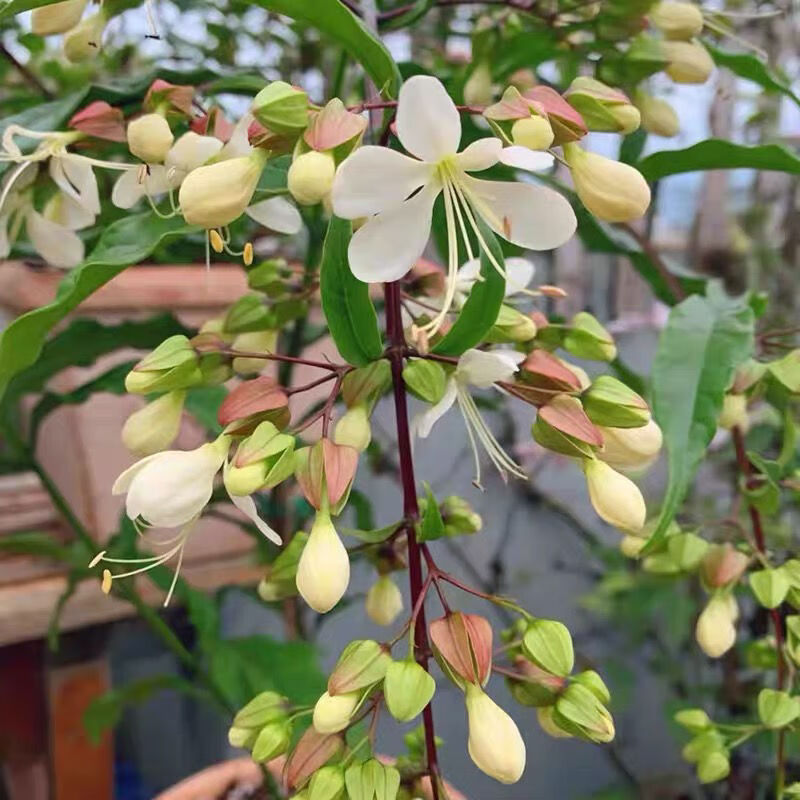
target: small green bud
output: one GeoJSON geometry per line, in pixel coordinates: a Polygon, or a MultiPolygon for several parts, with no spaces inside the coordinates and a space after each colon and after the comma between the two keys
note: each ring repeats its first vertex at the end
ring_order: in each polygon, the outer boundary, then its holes
{"type": "Polygon", "coordinates": [[[393,800],[397,797],[400,785],[400,772],[393,767],[385,765],[373,758],[361,764],[356,764],[348,768],[345,773],[345,781],[349,800],[393,800]]]}
{"type": "Polygon", "coordinates": [[[266,576],[258,585],[258,595],[266,602],[272,602],[297,595],[296,580],[296,573],[299,560],[308,538],[308,534],[300,530],[281,551],[276,558],[268,568],[266,576]]]}
{"type": "Polygon", "coordinates": [[[367,365],[348,372],[342,382],[342,399],[348,408],[358,405],[364,405],[371,410],[375,402],[391,383],[391,370],[388,360],[382,358],[367,365]]]}
{"type": "Polygon", "coordinates": [[[543,706],[537,708],[537,721],[544,732],[553,738],[559,739],[566,738],[572,738],[572,734],[561,728],[556,720],[555,706],[543,706]]]}
{"type": "Polygon", "coordinates": [[[308,800],[343,800],[346,796],[344,769],[343,765],[329,765],[317,770],[311,778],[308,789],[308,800]]]}
{"type": "Polygon", "coordinates": [[[384,575],[379,577],[369,590],[366,599],[365,606],[368,617],[378,625],[386,626],[391,625],[403,609],[403,602],[402,593],[389,575],[384,575]]]}
{"type": "Polygon", "coordinates": [[[603,705],[608,705],[611,700],[611,695],[607,686],[600,675],[595,670],[586,670],[575,676],[574,682],[581,684],[591,691],[603,705]]]}
{"type": "Polygon", "coordinates": [[[589,389],[585,391],[581,398],[584,410],[591,421],[602,426],[625,428],[634,428],[646,425],[651,419],[650,411],[646,402],[643,398],[620,381],[610,376],[604,375],[595,379],[589,389]]]}
{"type": "Polygon", "coordinates": [[[372,640],[357,640],[349,643],[342,652],[328,682],[328,690],[331,695],[336,695],[353,692],[373,685],[383,679],[392,660],[386,649],[377,642],[372,640]]]}
{"type": "Polygon", "coordinates": [[[607,132],[631,133],[638,128],[641,120],[639,111],[624,93],[592,78],[581,76],[574,79],[564,96],[567,100],[580,114],[590,131],[607,132]]]}
{"type": "Polygon", "coordinates": [[[712,722],[707,713],[701,709],[684,709],[674,714],[674,721],[694,734],[700,733],[712,726],[712,722]]]}
{"type": "Polygon", "coordinates": [[[530,624],[523,638],[523,651],[535,664],[550,673],[564,678],[571,672],[574,665],[574,654],[571,636],[566,626],[556,620],[537,619],[530,624]]]}
{"type": "Polygon", "coordinates": [[[257,294],[250,293],[242,296],[228,308],[224,318],[223,327],[224,332],[228,334],[237,334],[249,332],[263,333],[274,327],[274,318],[265,304],[263,297],[257,294]]]}
{"type": "Polygon", "coordinates": [[[566,680],[542,669],[522,656],[518,656],[514,661],[515,671],[523,675],[525,679],[517,680],[507,677],[507,684],[512,695],[517,702],[525,706],[536,707],[549,706],[554,704],[558,695],[563,689],[566,684],[566,680]]]}
{"type": "Polygon", "coordinates": [[[250,728],[243,728],[232,726],[228,732],[228,740],[230,745],[235,748],[250,749],[252,748],[258,736],[259,730],[250,728]]]}
{"type": "Polygon", "coordinates": [[[185,335],[175,335],[167,339],[137,364],[125,378],[125,388],[131,394],[146,394],[184,389],[202,382],[202,376],[198,366],[198,356],[185,335]]]}
{"type": "Polygon", "coordinates": [[[108,20],[108,16],[103,7],[96,13],[84,18],[74,27],[65,33],[62,43],[64,55],[70,63],[79,63],[96,58],[101,51],[102,39],[108,20]]]}
{"type": "Polygon", "coordinates": [[[263,88],[253,99],[251,109],[254,116],[261,124],[274,133],[292,135],[298,135],[305,130],[309,122],[308,113],[309,107],[307,94],[301,89],[296,88],[283,81],[275,81],[263,88]]]}
{"type": "Polygon", "coordinates": [[[668,552],[672,561],[680,571],[690,571],[697,568],[708,550],[709,544],[703,539],[691,533],[681,533],[668,538],[667,544],[668,552]]]}
{"type": "Polygon", "coordinates": [[[287,752],[291,742],[292,725],[287,718],[266,724],[261,730],[252,748],[252,757],[256,762],[265,763],[270,761],[287,752]]]}
{"type": "Polygon", "coordinates": [[[273,488],[291,475],[294,468],[294,458],[295,440],[293,436],[281,433],[271,421],[264,421],[257,426],[251,435],[243,439],[238,446],[236,454],[224,473],[224,481],[226,488],[232,495],[241,496],[248,495],[263,488],[273,488]]]}
{"type": "MultiPolygon", "coordinates": [[[[277,347],[278,331],[273,329],[250,331],[237,334],[232,343],[232,349],[241,352],[250,352],[258,354],[270,354],[275,352],[277,347]]],[[[269,362],[263,358],[251,358],[240,356],[233,359],[232,364],[233,370],[240,375],[247,375],[260,373],[269,362]]]]}
{"type": "Polygon", "coordinates": [[[565,349],[572,354],[580,358],[610,362],[616,358],[617,349],[612,336],[598,321],[594,316],[587,312],[579,312],[572,319],[570,328],[565,336],[563,344],[565,349]]]}
{"type": "Polygon", "coordinates": [[[422,400],[431,404],[437,404],[444,395],[447,382],[447,373],[440,363],[426,359],[411,359],[403,369],[403,379],[409,391],[422,400]]]}
{"type": "Polygon", "coordinates": [[[483,61],[475,67],[464,85],[463,94],[465,103],[469,105],[476,105],[481,106],[489,104],[493,100],[492,87],[492,78],[490,66],[487,62],[483,61]]]}
{"type": "Polygon", "coordinates": [[[750,586],[759,603],[764,607],[770,609],[776,608],[784,601],[791,585],[782,569],[765,569],[753,572],[749,576],[750,586]]]}
{"type": "Polygon", "coordinates": [[[800,349],[795,349],[779,360],[770,363],[768,368],[771,375],[793,394],[800,394],[800,349]]]}
{"type": "Polygon", "coordinates": [[[285,717],[286,709],[286,698],[274,691],[265,691],[255,697],[236,713],[233,723],[234,727],[249,729],[257,729],[269,723],[285,717]]]}
{"type": "Polygon", "coordinates": [[[747,409],[747,397],[743,394],[738,394],[728,393],[724,396],[723,405],[718,420],[718,426],[723,429],[728,430],[738,427],[745,432],[749,427],[749,419],[747,409]]]}
{"type": "Polygon", "coordinates": [[[722,750],[718,750],[709,754],[699,761],[697,768],[697,772],[698,778],[701,783],[706,784],[722,780],[727,777],[730,771],[730,763],[726,752],[722,750]]]}
{"type": "Polygon", "coordinates": [[[339,445],[347,445],[362,453],[369,445],[371,440],[371,429],[369,415],[364,404],[350,407],[338,421],[334,430],[334,442],[339,445]]]}
{"type": "Polygon", "coordinates": [[[435,691],[435,680],[428,672],[413,660],[391,662],[386,672],[383,685],[384,695],[387,707],[391,715],[399,722],[408,722],[417,717],[430,702],[435,691]]]}
{"type": "Polygon", "coordinates": [[[494,343],[517,343],[528,342],[536,337],[537,329],[535,322],[527,315],[510,306],[501,305],[496,321],[486,336],[486,341],[494,343]]]}
{"type": "Polygon", "coordinates": [[[460,497],[452,495],[443,500],[440,509],[447,537],[465,533],[470,534],[479,532],[483,525],[481,516],[475,512],[467,501],[460,497]]]}
{"type": "Polygon", "coordinates": [[[574,736],[598,743],[605,743],[613,740],[615,733],[613,719],[608,711],[592,690],[579,683],[571,683],[558,698],[554,707],[553,720],[557,725],[574,736]]]}
{"type": "Polygon", "coordinates": [[[771,729],[779,729],[787,726],[800,716],[800,698],[790,696],[787,692],[765,688],[759,693],[757,702],[759,718],[764,725],[771,729]]]}
{"type": "Polygon", "coordinates": [[[718,729],[712,728],[695,736],[686,744],[682,750],[682,755],[684,759],[690,763],[698,763],[713,753],[721,751],[724,751],[724,740],[718,729]]]}

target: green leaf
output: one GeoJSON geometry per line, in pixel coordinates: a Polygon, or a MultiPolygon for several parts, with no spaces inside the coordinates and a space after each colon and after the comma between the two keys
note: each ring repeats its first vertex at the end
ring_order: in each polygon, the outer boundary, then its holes
{"type": "Polygon", "coordinates": [[[222,386],[208,386],[189,389],[185,399],[185,408],[203,427],[211,435],[216,437],[222,430],[217,418],[217,413],[220,405],[227,395],[227,390],[222,386]]]}
{"type": "Polygon", "coordinates": [[[780,171],[800,175],[800,157],[782,145],[772,144],[751,146],[738,144],[718,139],[708,139],[684,149],[661,151],[650,155],[640,161],[637,167],[647,180],[651,182],[672,175],[702,170],[747,168],[780,171]]]}
{"type": "Polygon", "coordinates": [[[282,14],[314,28],[338,43],[356,60],[362,65],[380,92],[390,97],[397,97],[401,81],[399,70],[386,47],[349,9],[338,0],[255,0],[258,4],[272,11],[282,14]]]}
{"type": "Polygon", "coordinates": [[[342,357],[353,366],[363,366],[382,356],[383,348],[375,310],[369,297],[368,285],[355,277],[350,270],[347,255],[348,246],[352,235],[352,226],[350,222],[332,216],[324,242],[320,275],[320,287],[323,310],[332,336],[342,357]]]}
{"type": "Polygon", "coordinates": [[[705,45],[711,54],[716,64],[729,70],[740,77],[744,78],[757,84],[768,91],[783,93],[800,106],[800,98],[794,92],[788,82],[782,77],[776,74],[773,70],[754,54],[746,53],[733,53],[722,50],[706,42],[705,45]]]}
{"type": "Polygon", "coordinates": [[[64,562],[71,562],[73,552],[71,547],[62,543],[50,533],[40,532],[24,532],[18,533],[4,534],[0,539],[0,554],[27,555],[64,562]]]}
{"type": "Polygon", "coordinates": [[[377,529],[362,529],[342,528],[341,533],[351,536],[369,544],[377,544],[385,541],[393,534],[397,531],[401,524],[399,521],[390,525],[377,529]]]}
{"type": "Polygon", "coordinates": [[[4,394],[12,378],[38,359],[49,331],[86,298],[129,266],[145,258],[164,238],[184,235],[194,229],[185,224],[181,218],[159,219],[151,211],[119,219],[105,230],[93,252],[83,264],[71,271],[59,286],[56,298],[50,303],[26,313],[12,322],[0,335],[0,398],[4,394]]]}
{"type": "Polygon", "coordinates": [[[791,723],[800,716],[800,699],[791,696],[786,692],[765,688],[759,693],[757,702],[759,718],[764,725],[771,729],[779,729],[791,723]]]}
{"type": "Polygon", "coordinates": [[[425,490],[425,501],[424,510],[419,527],[418,540],[421,542],[431,541],[442,537],[445,533],[445,526],[443,521],[438,503],[428,483],[424,481],[423,485],[425,490]]]}
{"type": "Polygon", "coordinates": [[[654,364],[652,380],[655,419],[662,428],[668,459],[669,475],[667,491],[656,528],[641,555],[646,555],[655,550],[663,539],[680,503],[683,499],[706,448],[715,433],[724,395],[736,367],[752,354],[754,315],[747,304],[718,296],[714,291],[706,297],[692,296],[673,308],[666,327],[661,336],[654,364]]]}
{"type": "MultiPolygon", "coordinates": [[[[481,266],[480,273],[483,279],[474,284],[466,301],[450,331],[433,348],[433,352],[441,355],[458,356],[481,342],[496,321],[504,298],[505,288],[505,279],[492,264],[485,252],[481,248],[481,266]]],[[[488,246],[495,261],[500,265],[504,264],[503,253],[494,234],[481,217],[476,216],[478,227],[481,235],[488,246]]]]}

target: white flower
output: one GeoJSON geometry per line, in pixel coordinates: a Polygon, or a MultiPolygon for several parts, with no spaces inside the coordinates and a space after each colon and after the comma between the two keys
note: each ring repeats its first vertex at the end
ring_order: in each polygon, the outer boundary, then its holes
{"type": "Polygon", "coordinates": [[[469,440],[474,456],[476,475],[473,483],[480,488],[480,462],[477,445],[481,444],[505,481],[508,472],[522,479],[526,478],[525,472],[504,451],[484,421],[469,391],[469,385],[479,388],[489,388],[497,382],[510,380],[518,369],[518,364],[525,358],[524,354],[508,350],[485,351],[470,349],[460,356],[455,372],[448,380],[442,400],[412,419],[412,432],[422,438],[427,438],[435,424],[457,401],[465,422],[469,440]]]}
{"type": "Polygon", "coordinates": [[[506,154],[497,138],[482,138],[458,153],[462,129],[459,112],[437,78],[415,75],[402,86],[398,102],[396,124],[398,138],[413,158],[384,147],[368,146],[359,148],[340,165],[333,187],[332,202],[335,215],[349,219],[371,217],[354,235],[349,246],[349,262],[355,277],[368,282],[392,281],[401,278],[421,256],[429,239],[434,201],[443,193],[448,236],[448,281],[443,309],[425,330],[430,334],[438,330],[456,291],[459,235],[465,244],[470,259],[476,257],[469,241],[469,231],[475,235],[479,248],[504,275],[505,271],[488,249],[477,225],[477,216],[502,237],[528,249],[547,250],[560,246],[573,235],[577,223],[570,205],[560,194],[548,188],[525,183],[478,180],[467,173],[486,169],[505,159],[528,166],[552,163],[549,154],[523,154],[524,148],[508,148],[511,152],[506,154]]]}

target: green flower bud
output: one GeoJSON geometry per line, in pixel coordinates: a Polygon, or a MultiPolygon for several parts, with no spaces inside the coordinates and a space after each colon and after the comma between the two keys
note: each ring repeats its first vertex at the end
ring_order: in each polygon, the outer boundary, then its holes
{"type": "Polygon", "coordinates": [[[743,394],[737,394],[729,393],[724,396],[722,408],[718,420],[718,426],[723,429],[730,430],[737,426],[745,433],[749,427],[749,419],[747,411],[747,397],[743,394]]]}
{"type": "Polygon", "coordinates": [[[613,361],[617,354],[617,349],[612,336],[597,320],[593,315],[587,312],[579,312],[572,319],[570,328],[564,338],[563,345],[568,352],[580,358],[609,362],[613,361]]]}
{"type": "Polygon", "coordinates": [[[349,724],[361,701],[363,692],[355,691],[345,694],[339,694],[332,697],[327,691],[320,697],[315,705],[313,715],[313,727],[319,734],[332,734],[344,730],[349,724]]]}
{"type": "Polygon", "coordinates": [[[228,732],[228,740],[231,747],[251,750],[259,734],[259,729],[245,728],[240,728],[233,725],[228,732]]]}
{"type": "Polygon", "coordinates": [[[590,131],[630,133],[636,130],[640,123],[640,113],[623,92],[612,88],[592,78],[581,76],[573,80],[564,98],[579,112],[590,131]]]}
{"type": "Polygon", "coordinates": [[[272,602],[297,595],[296,580],[297,567],[302,552],[308,539],[308,534],[300,530],[279,553],[276,558],[268,568],[266,576],[258,585],[258,595],[266,602],[272,602]]]}
{"type": "Polygon", "coordinates": [[[356,764],[348,768],[345,774],[345,781],[349,800],[395,800],[399,791],[400,781],[400,772],[393,767],[385,765],[373,758],[361,764],[356,764]]]}
{"type": "Polygon", "coordinates": [[[103,34],[108,21],[106,13],[102,9],[96,13],[85,18],[65,34],[63,41],[63,52],[69,62],[78,63],[95,58],[100,52],[103,34]]]}
{"type": "Polygon", "coordinates": [[[440,509],[447,537],[465,533],[470,534],[479,532],[483,525],[481,516],[475,512],[467,501],[457,496],[452,495],[445,498],[441,505],[440,509]]]}
{"type": "Polygon", "coordinates": [[[571,738],[572,734],[560,727],[556,720],[555,710],[554,706],[537,707],[537,721],[544,732],[553,738],[559,739],[564,738],[571,738]]]}
{"type": "Polygon", "coordinates": [[[692,571],[698,567],[701,561],[708,551],[709,545],[705,540],[691,533],[681,533],[668,537],[667,550],[670,558],[679,571],[692,571]]]}
{"type": "Polygon", "coordinates": [[[336,444],[349,446],[361,452],[367,449],[371,440],[371,429],[369,415],[364,405],[358,405],[350,408],[338,421],[335,426],[333,439],[336,444]]]}
{"type": "Polygon", "coordinates": [[[517,702],[524,706],[539,707],[552,705],[566,684],[566,680],[542,669],[522,656],[517,656],[514,660],[515,671],[521,674],[525,678],[518,680],[508,677],[507,684],[512,695],[517,702]]]}
{"type": "Polygon", "coordinates": [[[163,115],[154,112],[140,116],[128,123],[126,135],[129,151],[136,157],[148,164],[157,164],[162,163],[174,141],[174,137],[169,125],[163,115]]]}
{"type": "Polygon", "coordinates": [[[287,752],[291,743],[292,726],[288,719],[284,719],[267,724],[262,728],[252,748],[252,757],[257,762],[266,763],[287,752]]]}
{"type": "Polygon", "coordinates": [[[646,506],[640,490],[630,479],[614,470],[604,462],[597,459],[584,459],[583,465],[591,502],[598,516],[610,524],[624,531],[634,533],[642,530],[646,520],[646,506]]]}
{"type": "Polygon", "coordinates": [[[308,800],[343,800],[346,796],[344,769],[343,765],[330,765],[323,767],[315,772],[310,781],[308,789],[308,800]]]}
{"type": "Polygon", "coordinates": [[[706,784],[722,780],[727,777],[730,771],[730,763],[726,751],[719,750],[708,754],[706,757],[700,760],[697,766],[697,773],[698,779],[701,783],[706,784]]]}
{"type": "Polygon", "coordinates": [[[585,413],[594,424],[618,428],[636,428],[646,425],[651,419],[649,407],[643,398],[620,381],[610,376],[604,375],[595,379],[590,387],[580,396],[585,413]]]}
{"type": "Polygon", "coordinates": [[[554,133],[549,121],[544,116],[533,115],[514,122],[511,129],[511,137],[514,144],[533,150],[546,150],[552,145],[554,138],[554,133]]]}
{"type": "Polygon", "coordinates": [[[122,429],[122,440],[127,449],[138,456],[145,456],[168,449],[178,434],[180,425],[185,395],[185,390],[176,390],[158,398],[129,416],[122,429]]]}
{"type": "Polygon", "coordinates": [[[613,740],[615,733],[613,719],[608,711],[592,690],[579,683],[571,683],[556,701],[552,720],[560,727],[574,736],[598,743],[605,743],[613,740]]]}
{"type": "Polygon", "coordinates": [[[764,725],[771,729],[779,729],[785,727],[795,721],[800,715],[800,698],[793,697],[787,692],[765,688],[760,691],[757,702],[759,718],[764,725]]]}
{"type": "Polygon", "coordinates": [[[42,36],[65,33],[78,24],[89,0],[63,0],[43,7],[34,8],[31,15],[31,31],[37,35],[42,36]]]}
{"type": "Polygon", "coordinates": [[[287,183],[288,189],[293,198],[301,205],[315,205],[320,202],[330,194],[336,170],[336,166],[333,156],[330,152],[320,152],[312,150],[297,156],[290,167],[287,176],[287,183]]]}
{"type": "Polygon", "coordinates": [[[724,751],[724,740],[721,734],[714,727],[693,737],[684,747],[682,751],[682,757],[690,763],[698,763],[713,753],[724,751]]]}
{"type": "Polygon", "coordinates": [[[333,671],[328,679],[328,690],[331,695],[338,695],[370,687],[382,680],[391,662],[391,658],[386,648],[373,640],[356,640],[349,643],[342,652],[333,671]]]}
{"type": "Polygon", "coordinates": [[[674,718],[677,723],[694,734],[700,733],[712,726],[712,722],[705,711],[701,709],[684,709],[674,714],[674,718]]]}
{"type": "Polygon", "coordinates": [[[679,41],[664,41],[662,47],[668,63],[665,71],[674,82],[684,84],[702,84],[707,81],[714,67],[714,63],[707,49],[700,43],[696,41],[689,42],[679,41]]]}
{"type": "Polygon", "coordinates": [[[673,0],[665,0],[657,4],[649,11],[649,17],[654,26],[662,32],[667,39],[688,40],[696,36],[703,30],[703,18],[701,9],[692,3],[673,0]]]}
{"type": "Polygon", "coordinates": [[[202,376],[198,366],[198,356],[186,336],[177,335],[168,338],[135,366],[125,379],[125,387],[128,392],[135,394],[147,394],[157,392],[167,392],[186,388],[200,383],[202,376]]]}
{"type": "Polygon", "coordinates": [[[234,457],[224,473],[224,482],[227,490],[232,494],[238,496],[248,495],[263,488],[273,488],[291,475],[294,468],[294,456],[295,440],[292,435],[281,433],[271,421],[264,421],[259,424],[251,435],[241,440],[234,457]]]}
{"type": "Polygon", "coordinates": [[[282,81],[275,81],[263,88],[255,97],[252,102],[251,109],[255,118],[270,131],[280,134],[293,135],[298,135],[306,129],[309,121],[308,113],[309,107],[307,94],[301,89],[296,88],[282,81]]]}
{"type": "Polygon", "coordinates": [[[555,620],[538,619],[531,622],[523,638],[523,653],[537,665],[548,672],[557,676],[564,677],[570,673],[574,665],[574,654],[571,636],[566,626],[555,620]]]}
{"type": "MultiPolygon", "coordinates": [[[[233,374],[229,358],[221,353],[217,352],[208,352],[201,355],[199,362],[199,368],[201,375],[201,386],[217,386],[226,382],[233,374]]],[[[199,337],[195,337],[192,341],[195,343],[199,337]]]]}
{"type": "Polygon", "coordinates": [[[440,363],[426,359],[411,359],[405,366],[403,370],[403,378],[407,387],[412,394],[430,404],[437,404],[444,395],[448,378],[446,371],[440,363]]]}
{"type": "Polygon", "coordinates": [[[342,397],[348,409],[359,404],[371,409],[378,398],[388,387],[391,381],[391,370],[388,360],[380,359],[365,366],[349,371],[342,382],[342,397]]]}
{"type": "Polygon", "coordinates": [[[777,608],[785,599],[790,588],[790,583],[782,569],[768,569],[752,572],[749,576],[750,586],[760,605],[769,609],[777,608]]]}
{"type": "Polygon", "coordinates": [[[575,676],[574,682],[581,684],[591,691],[599,701],[605,705],[609,704],[611,700],[611,695],[607,686],[600,675],[595,670],[586,670],[575,676]]]}
{"type": "Polygon", "coordinates": [[[383,688],[386,705],[391,715],[399,722],[408,722],[417,717],[430,702],[435,691],[435,681],[428,671],[412,660],[392,662],[389,666],[384,679],[383,688]]]}
{"type": "Polygon", "coordinates": [[[486,341],[493,343],[515,343],[528,342],[536,336],[537,330],[535,322],[527,315],[510,306],[501,305],[496,321],[486,336],[486,341]]]}
{"type": "MultiPolygon", "coordinates": [[[[278,331],[273,329],[264,330],[243,332],[235,336],[232,343],[232,349],[236,351],[271,354],[277,350],[278,331]]],[[[268,363],[266,359],[259,358],[235,357],[232,362],[233,370],[240,375],[247,375],[260,373],[268,363]]]]}
{"type": "Polygon", "coordinates": [[[474,69],[465,83],[463,91],[464,102],[469,105],[476,105],[481,106],[489,104],[493,99],[491,71],[488,62],[481,62],[474,69]]]}
{"type": "Polygon", "coordinates": [[[794,394],[800,393],[800,349],[795,349],[779,360],[770,363],[768,368],[771,375],[790,392],[794,394]]]}
{"type": "Polygon", "coordinates": [[[636,96],[636,102],[641,114],[642,126],[646,131],[655,135],[666,137],[673,137],[680,131],[680,121],[673,107],[663,99],[654,97],[645,92],[638,92],[636,96]]]}
{"type": "MultiPolygon", "coordinates": [[[[260,295],[256,294],[245,294],[229,307],[225,315],[223,326],[223,331],[228,334],[238,334],[246,332],[256,332],[262,334],[274,327],[274,319],[260,295]]],[[[259,369],[263,368],[263,361],[259,369]]]]}
{"type": "Polygon", "coordinates": [[[386,626],[391,625],[403,609],[403,600],[401,592],[389,575],[384,575],[379,577],[367,593],[365,606],[368,617],[378,625],[386,626]]]}
{"type": "Polygon", "coordinates": [[[286,698],[276,692],[270,691],[265,691],[256,696],[241,709],[237,713],[234,718],[233,726],[242,729],[259,729],[265,725],[285,717],[286,713],[286,698]]]}

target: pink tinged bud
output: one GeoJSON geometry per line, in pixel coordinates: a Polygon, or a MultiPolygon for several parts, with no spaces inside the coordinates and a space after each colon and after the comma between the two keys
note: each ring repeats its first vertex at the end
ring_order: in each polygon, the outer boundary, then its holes
{"type": "Polygon", "coordinates": [[[78,24],[89,0],[64,0],[63,2],[59,2],[33,9],[31,17],[31,28],[33,33],[40,36],[54,35],[67,32],[78,24]]]}
{"type": "MultiPolygon", "coordinates": [[[[518,89],[514,87],[509,87],[504,92],[501,100],[485,109],[483,115],[489,120],[498,122],[519,120],[531,117],[532,109],[532,104],[522,96],[518,89]]],[[[535,112],[544,115],[543,109],[537,103],[535,112]]]]}
{"type": "Polygon", "coordinates": [[[121,142],[127,141],[123,115],[121,110],[112,106],[104,101],[94,101],[85,108],[73,115],[68,123],[68,127],[80,131],[86,135],[110,141],[121,142]]]}
{"type": "Polygon", "coordinates": [[[289,422],[288,397],[274,379],[267,376],[263,376],[242,383],[233,390],[220,405],[217,416],[219,424],[230,432],[240,435],[252,433],[261,422],[270,421],[279,428],[285,427],[289,422]]]}
{"type": "Polygon", "coordinates": [[[319,734],[331,734],[340,732],[348,726],[361,701],[362,692],[356,691],[332,696],[326,691],[315,704],[313,715],[313,727],[319,734]]]}
{"type": "Polygon", "coordinates": [[[643,529],[646,519],[646,506],[639,488],[627,477],[617,472],[607,464],[599,459],[585,459],[583,465],[591,502],[596,512],[604,521],[626,532],[637,533],[643,529]]]}
{"type": "Polygon", "coordinates": [[[336,444],[328,439],[321,439],[312,447],[303,448],[296,453],[295,466],[295,476],[308,502],[318,510],[322,508],[324,499],[335,513],[347,498],[358,464],[358,451],[349,446],[336,444]]]}
{"type": "Polygon", "coordinates": [[[350,573],[350,566],[348,554],[327,513],[318,512],[310,534],[299,561],[296,578],[297,589],[306,602],[318,613],[325,613],[334,607],[344,594],[349,583],[350,573]]]}
{"type": "Polygon", "coordinates": [[[190,121],[189,126],[191,131],[203,136],[212,136],[223,142],[227,142],[231,137],[234,130],[234,126],[224,115],[219,107],[213,106],[208,113],[194,118],[190,121]]]}
{"type": "Polygon", "coordinates": [[[539,409],[538,415],[540,419],[564,435],[593,447],[601,447],[603,443],[603,438],[600,432],[585,413],[580,401],[576,398],[565,394],[561,394],[554,397],[539,409]]]}
{"type": "Polygon", "coordinates": [[[391,658],[387,650],[377,642],[372,640],[356,640],[348,644],[340,656],[328,682],[328,692],[332,697],[370,687],[379,682],[383,679],[391,662],[391,658]]]}
{"type": "Polygon", "coordinates": [[[194,87],[186,85],[174,85],[162,79],[156,79],[151,85],[143,101],[144,108],[148,110],[154,110],[168,103],[170,110],[178,111],[191,117],[194,94],[194,87]]]}
{"type": "Polygon", "coordinates": [[[749,563],[749,558],[743,553],[737,550],[729,543],[710,546],[700,565],[700,573],[704,583],[710,588],[720,588],[738,581],[745,571],[749,563]]]}
{"type": "Polygon", "coordinates": [[[477,615],[454,612],[430,622],[429,633],[437,660],[450,679],[460,686],[466,682],[485,686],[491,672],[492,660],[492,641],[493,635],[490,623],[484,618],[477,615]]]}
{"type": "Polygon", "coordinates": [[[731,594],[715,594],[710,599],[707,605],[698,618],[695,631],[696,640],[705,654],[711,658],[719,658],[735,644],[736,636],[735,620],[738,613],[735,601],[731,594]]]}
{"type": "Polygon", "coordinates": [[[509,715],[502,709],[478,686],[468,683],[465,689],[469,729],[468,750],[471,758],[478,768],[491,777],[504,784],[513,784],[519,780],[525,768],[526,752],[524,743],[516,725],[509,715]]]}
{"type": "Polygon", "coordinates": [[[535,349],[520,366],[518,381],[515,385],[515,389],[521,393],[527,401],[535,405],[544,405],[557,393],[577,391],[581,390],[581,383],[576,374],[555,356],[543,349],[535,349]]]}
{"type": "Polygon", "coordinates": [[[575,109],[554,89],[544,86],[537,86],[524,92],[523,97],[535,104],[535,107],[540,109],[549,121],[554,133],[554,144],[558,145],[579,140],[588,132],[587,126],[580,113],[575,109]]]}
{"type": "Polygon", "coordinates": [[[349,112],[339,98],[334,98],[319,112],[315,113],[310,124],[303,137],[306,144],[313,150],[321,152],[331,151],[340,146],[351,142],[355,144],[355,140],[362,135],[367,125],[367,119],[361,115],[349,112]]]}
{"type": "Polygon", "coordinates": [[[291,791],[301,787],[310,779],[311,775],[340,753],[345,745],[341,735],[331,734],[319,734],[312,725],[303,734],[287,760],[284,770],[284,780],[291,791]]]}
{"type": "Polygon", "coordinates": [[[157,113],[150,113],[133,120],[128,124],[127,133],[128,148],[132,154],[146,163],[151,164],[162,163],[173,143],[174,139],[172,132],[168,123],[162,115],[157,113]]]}

